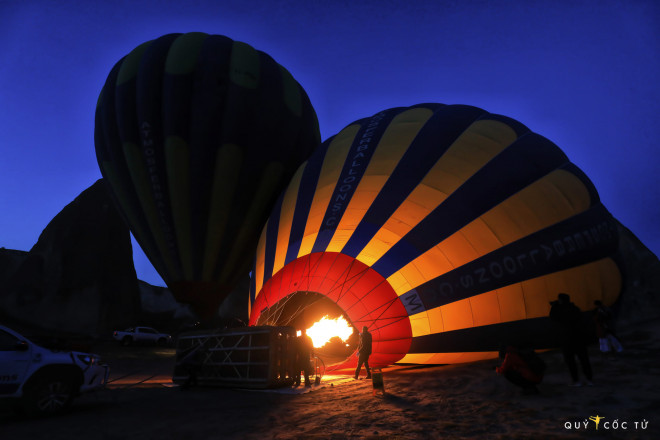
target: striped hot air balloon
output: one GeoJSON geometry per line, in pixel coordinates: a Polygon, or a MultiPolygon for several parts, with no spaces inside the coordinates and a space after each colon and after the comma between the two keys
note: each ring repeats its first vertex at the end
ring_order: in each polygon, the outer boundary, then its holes
{"type": "MultiPolygon", "coordinates": [[[[314,308],[344,316],[359,330],[366,324],[373,336],[372,367],[395,363],[445,363],[466,362],[495,357],[500,344],[529,341],[537,347],[551,347],[556,343],[548,313],[559,292],[567,292],[578,306],[588,310],[596,299],[612,305],[621,291],[621,274],[612,256],[618,244],[614,220],[601,203],[592,182],[553,143],[514,120],[466,105],[423,104],[405,108],[389,109],[353,123],[323,143],[297,172],[274,208],[260,238],[252,276],[250,324],[292,324],[314,308]]],[[[356,365],[354,357],[342,365],[356,365]]]]}
{"type": "Polygon", "coordinates": [[[132,232],[147,256],[179,301],[191,303],[200,315],[208,318],[241,276],[247,278],[260,231],[281,191],[285,188],[295,171],[320,143],[317,117],[305,92],[288,71],[263,52],[223,36],[200,33],[166,35],[138,46],[113,67],[100,94],[96,111],[95,144],[99,166],[132,232]]]}

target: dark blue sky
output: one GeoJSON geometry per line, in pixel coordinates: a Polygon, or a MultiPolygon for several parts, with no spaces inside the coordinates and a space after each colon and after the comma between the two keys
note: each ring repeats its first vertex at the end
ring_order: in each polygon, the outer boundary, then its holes
{"type": "MultiPolygon", "coordinates": [[[[351,122],[387,108],[430,102],[469,104],[512,117],[556,143],[593,180],[606,207],[656,254],[660,254],[660,177],[660,156],[655,136],[660,108],[660,2],[651,0],[603,1],[373,1],[159,1],[76,1],[0,0],[0,33],[2,44],[0,68],[0,246],[29,251],[48,222],[67,204],[100,177],[93,146],[94,111],[98,94],[112,65],[139,44],[167,33],[197,31],[226,35],[270,54],[290,71],[307,91],[319,117],[323,140],[351,122]]],[[[161,280],[138,249],[135,266],[141,279],[163,285],[161,280]]]]}

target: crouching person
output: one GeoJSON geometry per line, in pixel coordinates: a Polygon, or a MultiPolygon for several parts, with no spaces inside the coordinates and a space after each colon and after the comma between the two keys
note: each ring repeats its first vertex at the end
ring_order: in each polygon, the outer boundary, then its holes
{"type": "Polygon", "coordinates": [[[542,359],[538,357],[532,349],[520,348],[513,346],[508,346],[505,351],[500,351],[500,358],[504,358],[502,364],[495,369],[496,373],[503,376],[512,383],[522,388],[523,394],[538,394],[539,392],[537,385],[542,381],[545,369],[545,364],[542,359]]]}
{"type": "Polygon", "coordinates": [[[188,377],[179,389],[183,390],[188,389],[189,387],[198,385],[198,376],[202,367],[203,344],[194,345],[182,352],[176,363],[176,367],[184,374],[188,377]]]}

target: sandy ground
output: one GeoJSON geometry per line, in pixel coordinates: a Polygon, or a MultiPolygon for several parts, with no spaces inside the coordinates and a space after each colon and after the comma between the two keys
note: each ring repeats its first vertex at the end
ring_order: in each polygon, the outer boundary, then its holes
{"type": "Polygon", "coordinates": [[[36,420],[22,418],[7,410],[0,411],[0,439],[221,439],[457,439],[464,438],[523,439],[587,438],[660,439],[660,324],[651,321],[621,334],[626,350],[619,356],[607,357],[598,352],[595,344],[590,350],[595,376],[593,387],[572,388],[560,353],[553,351],[541,353],[549,368],[538,395],[527,396],[493,372],[496,361],[448,366],[395,366],[384,370],[385,396],[374,395],[371,381],[328,377],[310,390],[249,391],[214,388],[193,388],[183,391],[170,383],[174,350],[143,347],[122,348],[105,344],[96,348],[112,366],[111,381],[107,389],[77,398],[69,414],[36,420]],[[585,429],[584,422],[593,416],[603,417],[597,432],[591,420],[585,429]]]}

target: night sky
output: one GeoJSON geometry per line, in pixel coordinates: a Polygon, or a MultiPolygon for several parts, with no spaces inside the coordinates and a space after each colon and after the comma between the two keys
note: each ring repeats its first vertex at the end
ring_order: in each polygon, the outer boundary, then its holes
{"type": "MultiPolygon", "coordinates": [[[[372,115],[384,109],[426,102],[472,105],[514,118],[556,143],[594,182],[606,207],[656,254],[660,254],[660,177],[660,159],[655,138],[660,110],[660,1],[598,1],[563,0],[518,2],[472,1],[232,1],[74,1],[0,0],[0,32],[2,44],[0,68],[0,247],[29,251],[50,219],[101,176],[93,149],[94,113],[98,95],[113,64],[139,44],[167,33],[196,31],[225,35],[264,51],[289,70],[305,88],[318,114],[322,139],[330,137],[355,120],[372,115]]],[[[154,284],[164,284],[134,242],[136,267],[139,278],[154,284]]]]}

